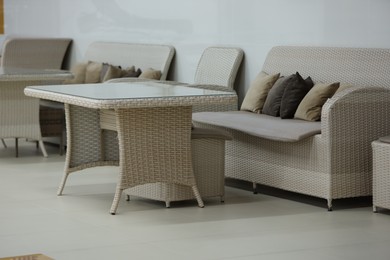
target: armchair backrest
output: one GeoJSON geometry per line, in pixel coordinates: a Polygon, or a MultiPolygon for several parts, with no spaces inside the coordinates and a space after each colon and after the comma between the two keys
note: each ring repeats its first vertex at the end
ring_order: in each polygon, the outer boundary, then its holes
{"type": "Polygon", "coordinates": [[[202,84],[210,85],[214,85],[225,86],[231,90],[235,89],[234,88],[234,84],[238,70],[241,64],[244,55],[243,50],[239,48],[227,47],[207,47],[204,51],[199,61],[196,71],[194,80],[194,84],[204,85],[202,84]]]}

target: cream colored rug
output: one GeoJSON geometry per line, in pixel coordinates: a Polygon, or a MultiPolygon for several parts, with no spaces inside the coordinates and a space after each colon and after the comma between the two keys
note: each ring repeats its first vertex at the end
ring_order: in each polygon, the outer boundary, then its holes
{"type": "Polygon", "coordinates": [[[54,260],[54,259],[49,257],[42,254],[33,254],[31,255],[14,256],[10,257],[0,258],[0,260],[54,260]]]}

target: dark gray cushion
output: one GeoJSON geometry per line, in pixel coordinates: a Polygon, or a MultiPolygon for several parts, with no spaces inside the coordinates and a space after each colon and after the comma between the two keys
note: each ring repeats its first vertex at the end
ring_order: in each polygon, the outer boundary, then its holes
{"type": "Polygon", "coordinates": [[[272,87],[268,94],[263,107],[262,114],[270,115],[273,116],[278,117],[280,114],[280,107],[282,98],[285,88],[290,81],[293,80],[295,74],[294,74],[287,77],[282,77],[278,79],[272,87]]]}
{"type": "Polygon", "coordinates": [[[288,83],[285,88],[281,101],[280,110],[280,117],[283,119],[293,118],[296,111],[300,103],[305,96],[313,86],[313,81],[309,76],[305,81],[297,71],[296,73],[288,83]]]}

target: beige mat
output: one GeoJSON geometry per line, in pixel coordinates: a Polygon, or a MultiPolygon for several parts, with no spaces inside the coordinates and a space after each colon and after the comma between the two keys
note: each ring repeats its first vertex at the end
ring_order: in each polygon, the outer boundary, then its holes
{"type": "Polygon", "coordinates": [[[54,260],[54,259],[49,257],[42,254],[33,254],[31,255],[14,256],[10,257],[0,258],[0,260],[54,260]]]}

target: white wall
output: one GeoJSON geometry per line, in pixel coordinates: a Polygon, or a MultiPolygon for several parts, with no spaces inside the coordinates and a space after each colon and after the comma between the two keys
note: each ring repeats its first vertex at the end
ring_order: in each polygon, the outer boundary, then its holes
{"type": "Polygon", "coordinates": [[[172,44],[176,49],[176,55],[170,78],[181,81],[192,82],[197,62],[204,48],[211,45],[229,45],[241,47],[245,53],[242,71],[238,79],[237,88],[241,101],[250,82],[260,70],[266,54],[273,45],[311,45],[390,48],[390,0],[384,0],[141,0],[4,0],[5,12],[5,35],[21,35],[67,37],[74,38],[72,62],[81,59],[89,43],[97,40],[127,42],[155,43],[172,44]]]}

